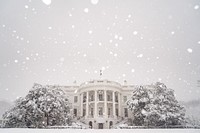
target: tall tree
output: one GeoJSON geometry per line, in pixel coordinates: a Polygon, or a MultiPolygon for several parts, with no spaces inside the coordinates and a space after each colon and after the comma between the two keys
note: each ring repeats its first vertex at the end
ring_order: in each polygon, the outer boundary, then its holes
{"type": "Polygon", "coordinates": [[[166,87],[163,83],[157,82],[156,84],[152,85],[145,86],[141,86],[137,87],[133,94],[131,98],[127,103],[128,107],[132,112],[134,117],[132,122],[136,125],[141,126],[163,126],[180,125],[184,124],[185,120],[185,109],[179,104],[174,95],[174,91],[173,90],[166,87]]]}
{"type": "Polygon", "coordinates": [[[68,100],[63,90],[58,88],[57,86],[43,86],[38,84],[34,84],[33,88],[29,92],[24,98],[21,98],[15,102],[15,106],[10,110],[6,112],[3,116],[4,119],[6,119],[5,127],[33,127],[40,128],[48,126],[61,125],[66,125],[70,118],[69,115],[70,109],[68,100]]]}

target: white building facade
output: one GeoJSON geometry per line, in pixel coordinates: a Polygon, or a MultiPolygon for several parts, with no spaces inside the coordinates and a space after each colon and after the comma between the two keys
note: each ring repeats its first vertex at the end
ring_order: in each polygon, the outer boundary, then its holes
{"type": "Polygon", "coordinates": [[[133,91],[135,87],[130,85],[126,85],[126,83],[123,85],[113,81],[103,80],[92,80],[94,81],[89,81],[84,83],[79,86],[68,86],[62,87],[65,91],[69,98],[69,102],[72,103],[72,107],[71,114],[75,120],[78,120],[89,126],[90,128],[99,129],[107,129],[111,128],[117,124],[118,123],[122,121],[132,117],[132,116],[131,112],[127,109],[126,102],[131,96],[133,91]]]}

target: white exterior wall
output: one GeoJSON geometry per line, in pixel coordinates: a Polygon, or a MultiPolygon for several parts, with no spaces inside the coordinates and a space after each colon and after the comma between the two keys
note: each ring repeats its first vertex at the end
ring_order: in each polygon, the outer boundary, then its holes
{"type": "MultiPolygon", "coordinates": [[[[124,96],[127,96],[127,99],[131,99],[130,98],[134,89],[134,86],[123,86],[117,82],[105,80],[96,80],[92,81],[86,82],[78,86],[73,86],[63,87],[63,88],[66,92],[69,99],[69,102],[72,103],[72,108],[71,112],[72,116],[74,113],[74,109],[77,109],[77,117],[73,118],[79,120],[82,122],[88,125],[89,125],[89,122],[92,122],[92,128],[99,128],[99,123],[103,123],[103,128],[110,128],[110,123],[112,120],[113,125],[127,118],[124,113],[124,108],[127,108],[126,104],[124,101],[124,96]],[[103,101],[99,101],[98,94],[101,90],[102,90],[103,101]],[[115,94],[115,92],[117,92],[118,98],[118,102],[115,102],[113,94],[115,94]],[[103,107],[103,114],[101,117],[99,114],[99,107],[103,107]],[[94,98],[94,101],[90,101],[91,99],[90,94],[93,94],[94,98]],[[112,101],[108,101],[108,93],[112,95],[110,97],[112,101]],[[74,100],[74,97],[77,96],[78,100],[75,104],[74,100]],[[86,94],[86,101],[83,103],[84,94],[86,94]],[[93,109],[93,118],[91,115],[91,106],[93,109]],[[86,111],[84,117],[83,115],[83,107],[86,111]],[[118,110],[118,116],[115,115],[117,110],[116,111],[116,107],[118,110]],[[108,115],[108,108],[110,108],[110,115],[108,115]]],[[[132,115],[130,111],[128,111],[128,117],[132,117],[130,116],[132,115]]]]}

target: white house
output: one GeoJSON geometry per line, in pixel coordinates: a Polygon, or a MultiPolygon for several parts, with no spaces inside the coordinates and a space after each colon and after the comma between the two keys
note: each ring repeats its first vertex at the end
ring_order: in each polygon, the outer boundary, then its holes
{"type": "Polygon", "coordinates": [[[100,129],[108,129],[127,118],[131,117],[131,112],[127,109],[126,102],[128,98],[130,98],[135,87],[136,86],[126,85],[126,81],[123,86],[119,83],[113,81],[103,80],[95,80],[91,81],[85,82],[78,86],[77,85],[73,86],[62,86],[62,89],[65,91],[69,98],[70,103],[72,103],[72,110],[71,112],[75,120],[78,120],[86,124],[91,128],[100,129]]]}

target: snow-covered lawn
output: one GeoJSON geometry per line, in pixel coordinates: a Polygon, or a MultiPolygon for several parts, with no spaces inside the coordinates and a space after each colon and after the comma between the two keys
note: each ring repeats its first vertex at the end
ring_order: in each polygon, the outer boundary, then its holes
{"type": "Polygon", "coordinates": [[[100,130],[90,129],[58,129],[0,129],[0,133],[200,133],[200,129],[122,129],[124,130],[116,129],[104,129],[100,130]]]}

